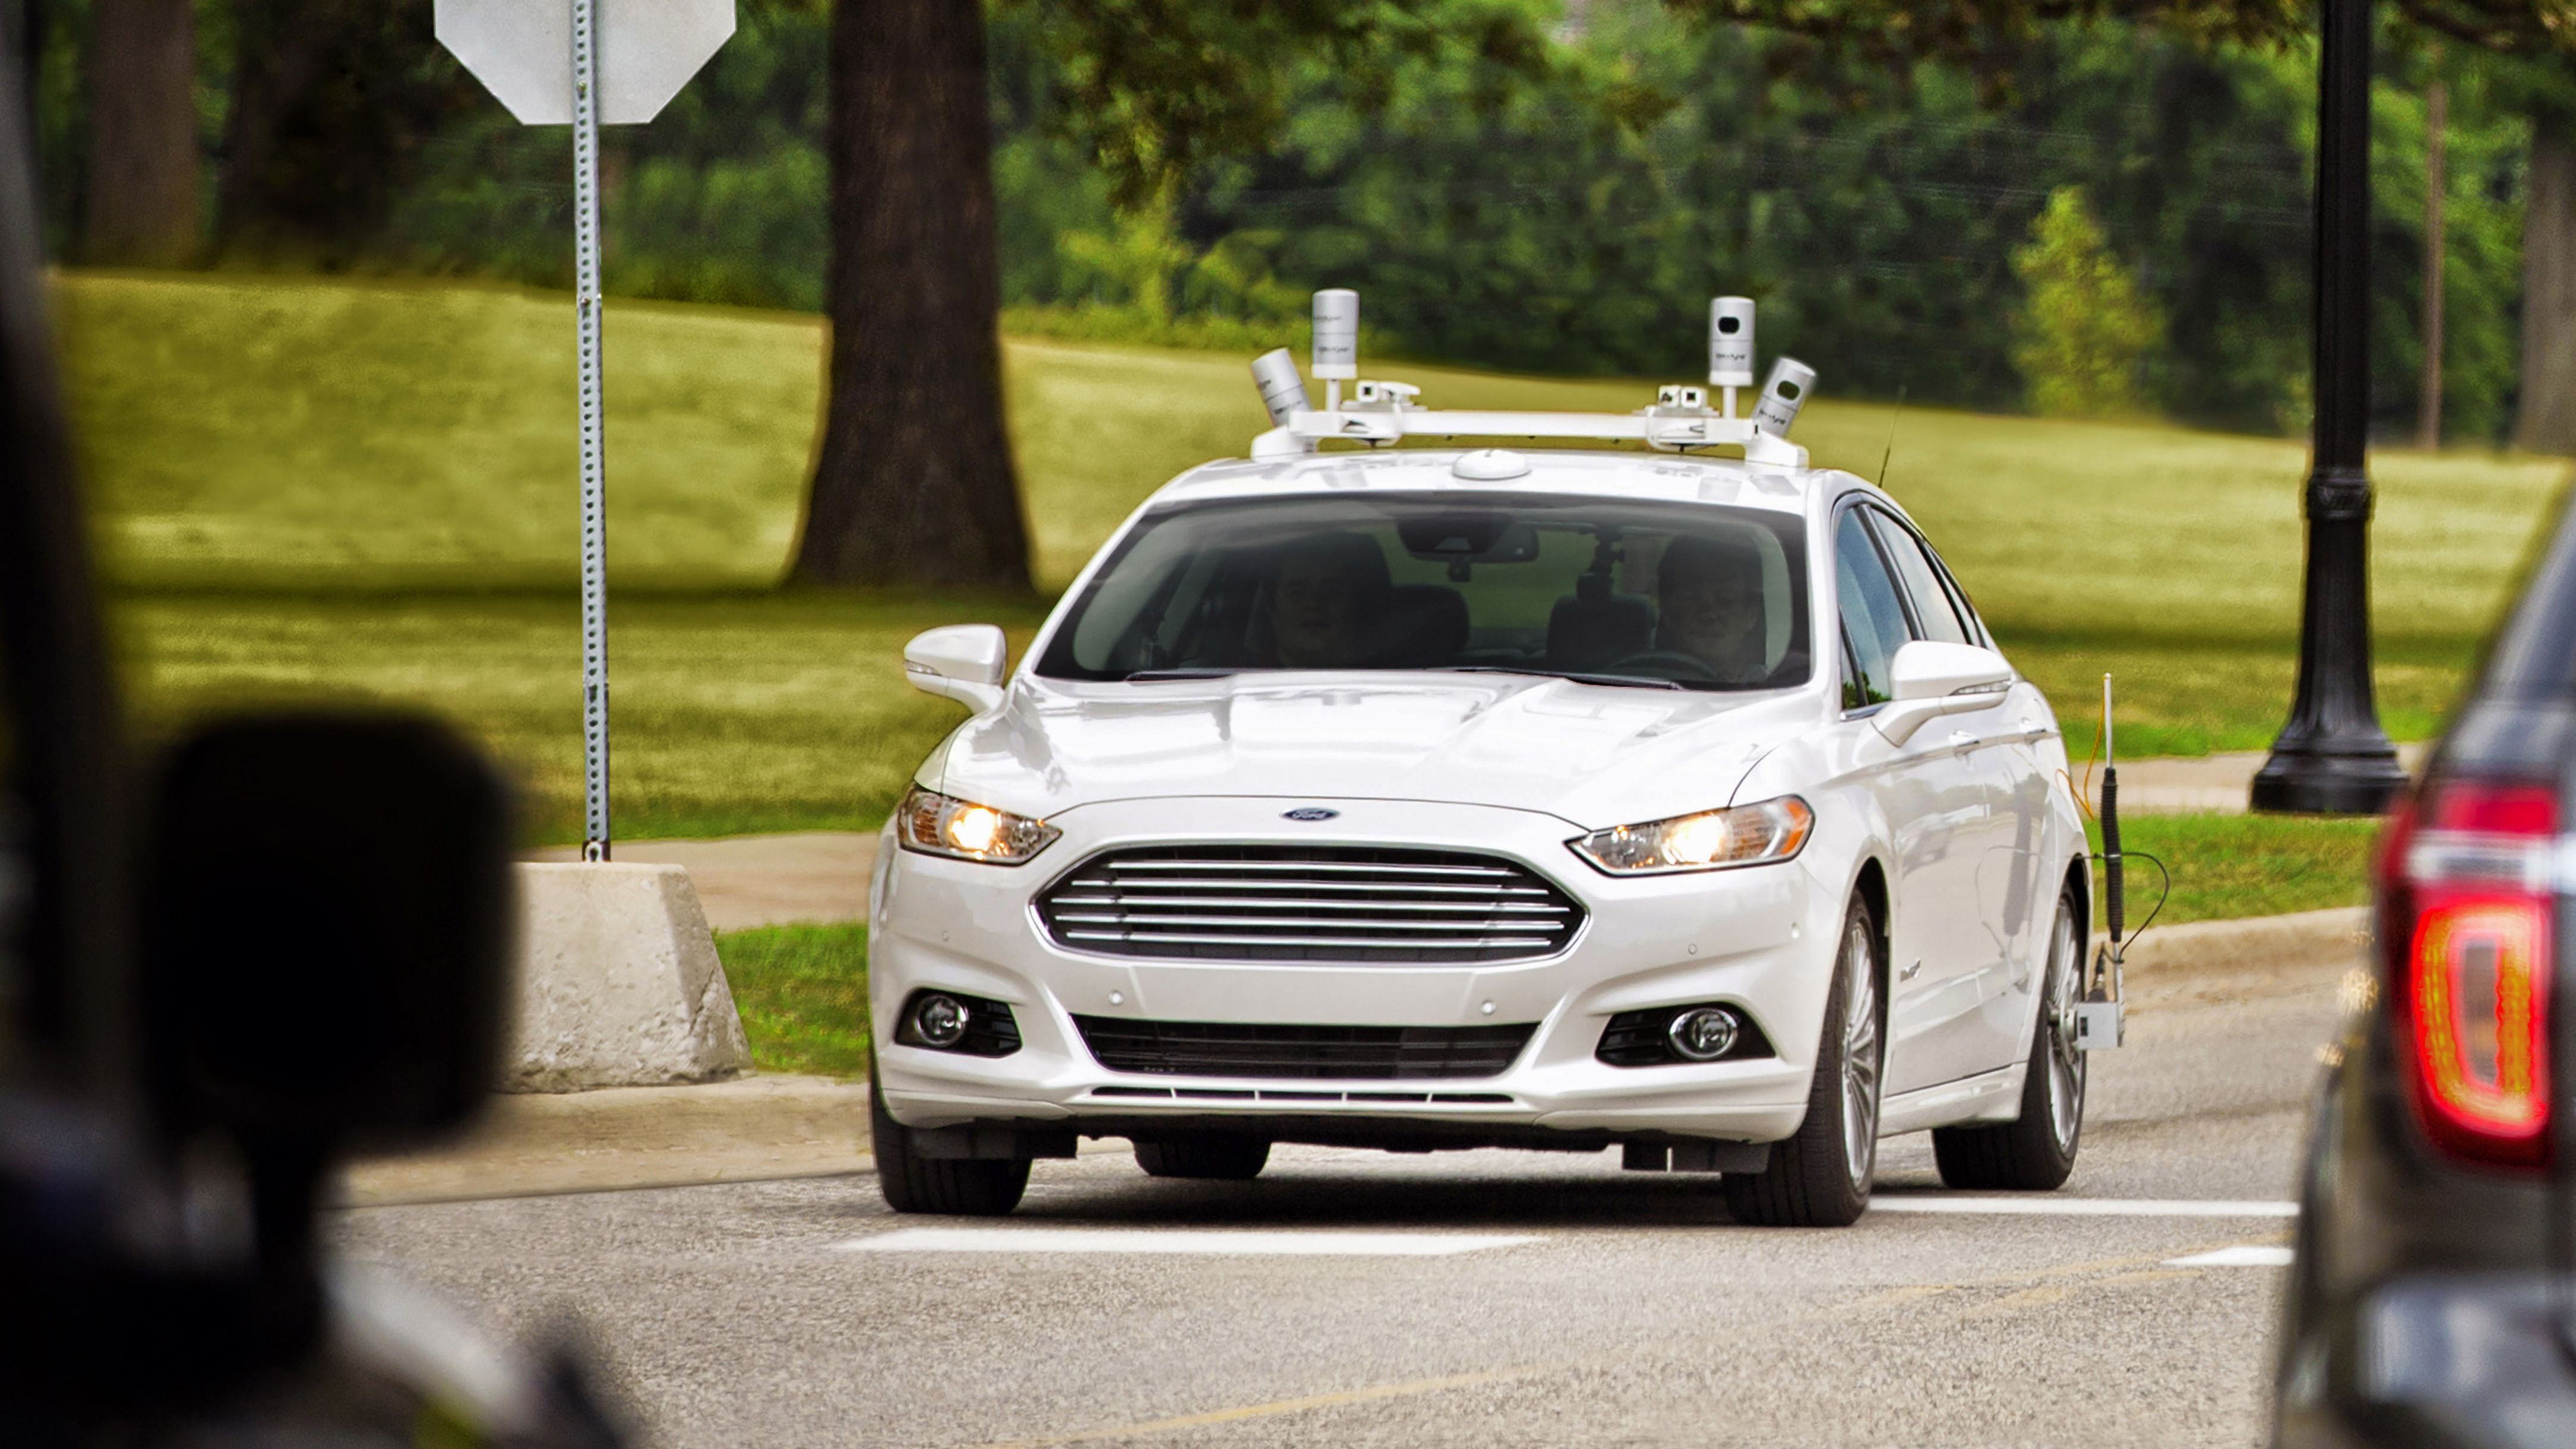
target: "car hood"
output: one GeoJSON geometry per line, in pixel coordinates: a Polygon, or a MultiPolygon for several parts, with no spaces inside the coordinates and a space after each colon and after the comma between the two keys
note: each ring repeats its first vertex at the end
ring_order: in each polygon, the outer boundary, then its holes
{"type": "Polygon", "coordinates": [[[921,781],[948,794],[1041,817],[1104,801],[1174,796],[1427,800],[1542,811],[1589,829],[1726,805],[1752,762],[1817,716],[1810,692],[1708,693],[1597,686],[1550,678],[1369,673],[1248,675],[1126,684],[1076,684],[1025,677],[1012,685],[1000,709],[967,722],[923,765],[921,781]]]}

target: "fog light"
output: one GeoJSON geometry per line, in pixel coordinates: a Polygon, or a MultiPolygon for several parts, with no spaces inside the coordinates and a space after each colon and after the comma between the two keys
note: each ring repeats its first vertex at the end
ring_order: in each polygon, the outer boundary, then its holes
{"type": "Polygon", "coordinates": [[[1676,1015],[1668,1029],[1667,1038],[1673,1052],[1684,1060],[1702,1062],[1715,1060],[1725,1055],[1736,1043],[1739,1027],[1735,1014],[1721,1008],[1700,1007],[1676,1015]]]}
{"type": "MultiPolygon", "coordinates": [[[[948,995],[933,993],[924,996],[916,1005],[913,1015],[914,1029],[923,1044],[936,1048],[953,1048],[965,1038],[971,1013],[965,1004],[948,995]]],[[[1732,1039],[1731,1024],[1728,1035],[1732,1039]]]]}

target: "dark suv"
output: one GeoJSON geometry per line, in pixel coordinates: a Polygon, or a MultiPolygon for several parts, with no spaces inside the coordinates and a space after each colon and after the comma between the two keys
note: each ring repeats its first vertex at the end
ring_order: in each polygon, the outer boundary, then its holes
{"type": "Polygon", "coordinates": [[[2275,1441],[2283,1445],[2532,1445],[2576,1442],[2576,1137],[2567,1089],[2576,1073],[2576,1000],[2562,944],[2576,924],[2576,615],[2576,510],[2567,512],[2415,793],[2391,817],[2375,868],[2372,968],[2346,982],[2347,1019],[2316,1103],[2281,1345],[2275,1441]]]}

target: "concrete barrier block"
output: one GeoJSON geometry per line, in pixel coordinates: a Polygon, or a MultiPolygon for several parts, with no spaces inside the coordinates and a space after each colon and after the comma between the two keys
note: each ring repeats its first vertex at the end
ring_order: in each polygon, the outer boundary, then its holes
{"type": "Polygon", "coordinates": [[[750,1070],[750,1051],[708,926],[686,869],[669,863],[520,864],[522,927],[519,1016],[503,1089],[518,1092],[560,1092],[715,1081],[750,1070]]]}

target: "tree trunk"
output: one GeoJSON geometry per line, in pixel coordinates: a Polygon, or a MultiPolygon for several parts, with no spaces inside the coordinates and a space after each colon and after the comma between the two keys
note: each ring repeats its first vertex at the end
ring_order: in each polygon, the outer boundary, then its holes
{"type": "Polygon", "coordinates": [[[2426,151],[2423,250],[2421,347],[2418,446],[2429,451],[2439,448],[2443,402],[2446,269],[2445,239],[2447,91],[2443,82],[2435,78],[2427,89],[2425,129],[2426,151]]]}
{"type": "Polygon", "coordinates": [[[2544,110],[2534,115],[2525,230],[2521,384],[2516,443],[2526,450],[2550,453],[2576,453],[2576,119],[2544,110]]]}
{"type": "Polygon", "coordinates": [[[814,583],[903,583],[1024,590],[1029,587],[1026,535],[1003,417],[997,320],[999,284],[984,25],[980,0],[837,0],[830,38],[829,135],[831,256],[827,283],[832,332],[827,419],[793,576],[814,583]]]}
{"type": "Polygon", "coordinates": [[[88,92],[90,99],[90,165],[84,221],[83,253],[92,264],[167,266],[185,261],[196,250],[200,207],[193,89],[195,52],[192,0],[96,0],[92,13],[88,92]]]}

